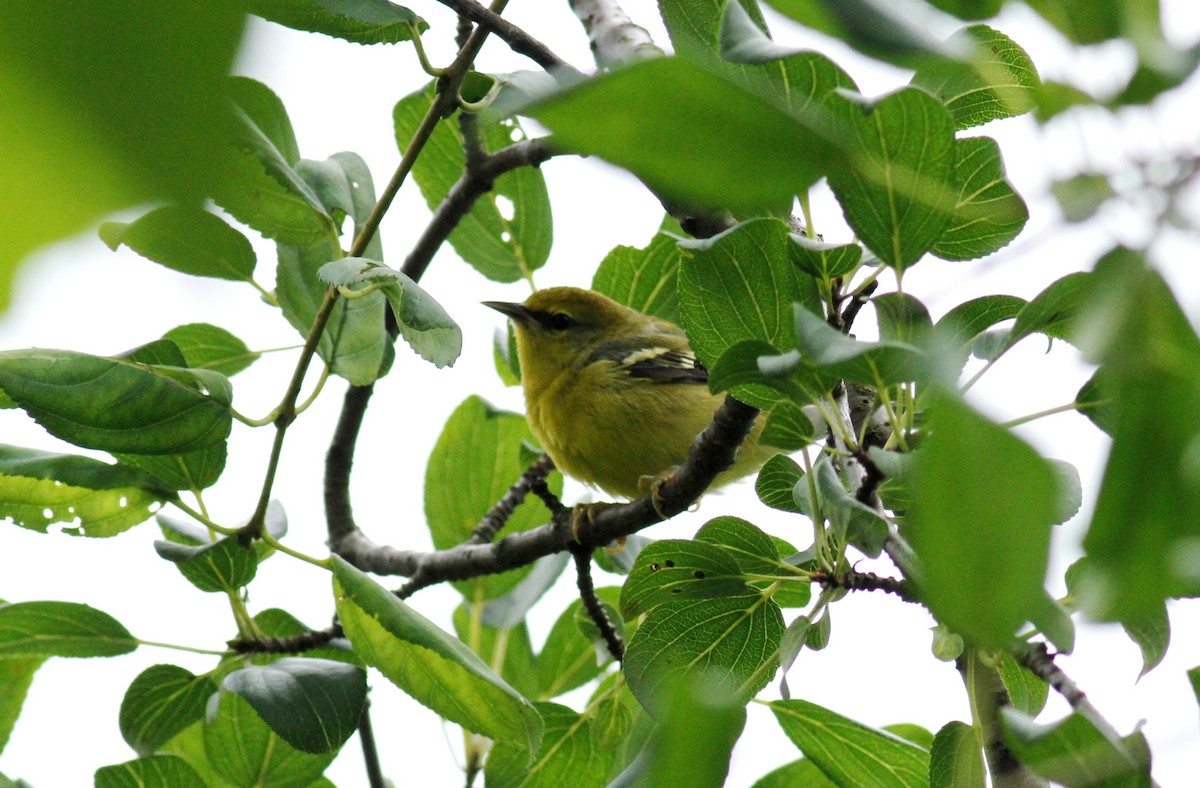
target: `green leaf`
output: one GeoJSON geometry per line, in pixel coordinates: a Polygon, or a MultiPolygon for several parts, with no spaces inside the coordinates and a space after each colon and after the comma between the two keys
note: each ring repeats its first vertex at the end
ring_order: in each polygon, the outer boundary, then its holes
{"type": "Polygon", "coordinates": [[[719,598],[744,594],[747,589],[742,570],[732,552],[721,545],[699,541],[673,540],[659,540],[647,546],[639,555],[622,589],[621,596],[621,612],[624,618],[633,619],[663,604],[673,604],[687,600],[719,598]]]}
{"type": "MultiPolygon", "coordinates": [[[[313,633],[315,629],[305,624],[288,612],[278,608],[269,608],[256,614],[253,619],[263,635],[270,638],[288,638],[313,633]]],[[[308,649],[304,652],[305,656],[345,662],[363,667],[364,663],[358,657],[344,638],[336,638],[324,647],[308,649]]]]}
{"type": "Polygon", "coordinates": [[[1029,613],[1029,620],[1061,654],[1069,654],[1074,650],[1075,628],[1069,612],[1066,610],[1043,589],[1036,599],[1029,613]]]}
{"type": "Polygon", "coordinates": [[[814,424],[805,411],[792,402],[785,401],[776,405],[768,415],[767,422],[758,438],[760,444],[780,449],[786,452],[795,452],[811,444],[814,439],[814,424]]]}
{"type": "Polygon", "coordinates": [[[245,699],[274,732],[298,750],[311,753],[335,753],[357,728],[367,693],[366,671],[344,662],[305,657],[285,657],[266,665],[246,667],[228,674],[220,687],[245,699]]]}
{"type": "Polygon", "coordinates": [[[875,297],[871,300],[876,312],[881,339],[919,345],[924,344],[933,328],[932,320],[926,307],[915,297],[906,293],[894,292],[875,297]]]}
{"type": "Polygon", "coordinates": [[[1171,638],[1170,622],[1165,604],[1161,608],[1140,618],[1132,618],[1121,622],[1127,634],[1139,647],[1143,660],[1143,665],[1138,677],[1140,679],[1160,664],[1166,654],[1171,638]]]}
{"type": "Polygon", "coordinates": [[[488,665],[498,665],[495,669],[503,680],[526,698],[539,698],[540,693],[533,649],[527,626],[522,621],[503,629],[491,624],[473,624],[471,611],[469,603],[464,602],[455,609],[453,616],[454,630],[460,640],[472,646],[472,650],[488,665]],[[473,631],[475,642],[471,641],[473,631]]]}
{"type": "Polygon", "coordinates": [[[939,9],[965,20],[989,19],[998,15],[1002,6],[1003,0],[928,0],[929,4],[939,9]]]}
{"type": "Polygon", "coordinates": [[[1039,725],[1025,715],[1012,709],[1001,709],[1001,722],[1005,744],[1021,762],[1038,775],[1062,784],[1085,786],[1114,785],[1150,785],[1150,753],[1143,735],[1139,732],[1120,740],[1110,739],[1091,722],[1078,712],[1050,725],[1039,725]]]}
{"type": "Polygon", "coordinates": [[[824,112],[790,112],[699,66],[679,58],[657,58],[627,66],[555,94],[521,110],[548,127],[555,134],[556,143],[566,150],[599,156],[634,173],[658,194],[685,206],[726,208],[738,213],[761,213],[764,208],[783,209],[815,182],[838,157],[835,149],[825,138],[824,112]],[[710,144],[713,139],[722,139],[722,145],[710,144]]]}
{"type": "Polygon", "coordinates": [[[831,616],[828,607],[823,614],[816,621],[812,622],[805,633],[805,646],[815,651],[823,650],[828,645],[831,635],[831,616]]]}
{"type": "MultiPolygon", "coordinates": [[[[792,306],[797,301],[819,310],[820,299],[813,280],[801,274],[793,262],[797,247],[792,241],[787,223],[777,219],[761,219],[743,223],[710,239],[681,244],[685,257],[681,264],[679,286],[681,316],[691,345],[701,362],[710,368],[733,345],[746,340],[759,340],[784,350],[795,346],[792,306]]],[[[779,396],[761,388],[738,387],[734,393],[740,399],[755,406],[770,406],[779,396]]]]}
{"type": "Polygon", "coordinates": [[[986,25],[980,24],[960,29],[946,42],[951,46],[972,52],[965,60],[931,60],[920,64],[910,83],[927,91],[945,103],[958,131],[995,120],[1018,116],[1033,109],[1040,82],[1035,66],[1025,51],[1006,35],[986,25]]]}
{"type": "Polygon", "coordinates": [[[839,39],[868,56],[910,68],[923,62],[933,55],[952,57],[959,54],[955,49],[934,38],[923,28],[916,25],[899,9],[880,0],[768,0],[769,4],[785,15],[808,27],[839,39]]]}
{"type": "Polygon", "coordinates": [[[931,648],[932,655],[940,661],[951,662],[958,660],[965,650],[965,644],[961,636],[942,625],[938,624],[932,628],[933,634],[931,648]]]}
{"type": "Polygon", "coordinates": [[[1021,623],[1030,618],[1044,594],[1043,585],[1049,546],[1049,533],[1057,509],[1058,487],[1052,466],[1016,436],[980,416],[959,401],[942,395],[930,407],[930,434],[918,452],[914,483],[916,491],[907,532],[922,566],[922,599],[941,621],[973,643],[986,646],[1004,645],[1021,623]]]}
{"type": "MultiPolygon", "coordinates": [[[[584,635],[576,622],[583,608],[581,600],[576,599],[558,617],[552,627],[536,663],[538,682],[542,697],[553,698],[585,684],[598,676],[603,668],[591,639],[584,635]]],[[[605,655],[605,663],[611,658],[605,655]]]]}
{"type": "Polygon", "coordinates": [[[504,328],[495,330],[493,341],[493,357],[494,365],[498,375],[505,386],[516,386],[521,384],[521,373],[513,326],[511,321],[507,321],[504,328]]]}
{"type": "Polygon", "coordinates": [[[895,734],[925,750],[929,750],[933,746],[934,734],[924,727],[911,723],[893,723],[883,727],[884,731],[895,734]]]}
{"type": "Polygon", "coordinates": [[[1015,318],[1027,302],[1019,297],[1006,295],[991,295],[972,299],[955,306],[938,321],[934,329],[944,337],[949,345],[962,349],[977,336],[1001,322],[1015,318]]]}
{"type": "Polygon", "coordinates": [[[953,217],[958,189],[955,180],[955,145],[952,122],[945,108],[923,90],[909,87],[892,93],[872,102],[853,94],[843,94],[829,106],[836,112],[847,136],[846,153],[852,165],[829,172],[829,184],[843,209],[847,222],[860,238],[886,264],[901,271],[916,262],[934,246],[953,217]]]}
{"type": "Polygon", "coordinates": [[[1037,333],[1071,342],[1075,341],[1076,321],[1080,312],[1093,297],[1094,280],[1092,274],[1085,272],[1075,272],[1058,279],[1041,292],[1018,313],[1008,343],[1009,348],[1027,336],[1037,333]]]}
{"type": "MultiPolygon", "coordinates": [[[[470,397],[459,406],[447,421],[427,465],[425,484],[425,511],[435,548],[446,549],[466,541],[477,524],[526,469],[527,463],[521,458],[521,443],[533,439],[525,419],[520,415],[493,409],[480,398],[470,397]]],[[[494,598],[510,590],[528,574],[529,567],[497,575],[492,575],[456,584],[465,597],[472,600],[494,598]]],[[[521,532],[550,521],[550,513],[539,500],[529,499],[507,520],[505,533],[521,532]]],[[[561,475],[555,473],[549,480],[551,491],[561,495],[561,475]]]]}
{"type": "Polygon", "coordinates": [[[681,677],[696,677],[712,687],[715,692],[735,698],[740,703],[746,703],[766,685],[778,665],[778,651],[784,628],[780,607],[764,595],[752,591],[741,595],[712,598],[686,597],[652,609],[629,642],[622,669],[633,695],[653,713],[661,715],[667,685],[681,677]]]}
{"type": "Polygon", "coordinates": [[[213,196],[216,202],[238,220],[256,230],[264,236],[282,243],[304,247],[327,243],[337,236],[336,227],[315,193],[299,176],[265,132],[240,108],[234,107],[224,166],[226,178],[221,187],[213,196]]]}
{"type": "Polygon", "coordinates": [[[211,379],[186,378],[167,368],[146,366],[115,359],[62,350],[15,350],[0,352],[0,388],[53,435],[82,447],[145,454],[174,454],[217,444],[229,435],[232,419],[226,390],[201,390],[211,379]]]}
{"type": "Polygon", "coordinates": [[[917,347],[908,343],[894,340],[868,342],[856,340],[844,334],[804,307],[796,305],[794,312],[796,339],[803,363],[815,368],[826,385],[831,388],[837,380],[847,380],[871,386],[887,385],[924,378],[925,355],[917,347]]]}
{"type": "Polygon", "coordinates": [[[1035,117],[1039,123],[1044,124],[1051,119],[1075,107],[1092,106],[1097,104],[1097,100],[1085,91],[1071,85],[1051,80],[1043,80],[1040,90],[1036,92],[1037,105],[1035,109],[1035,117]]]}
{"type": "Polygon", "coordinates": [[[618,246],[611,250],[598,267],[593,277],[591,289],[604,294],[625,305],[642,312],[676,323],[680,323],[678,288],[678,273],[681,254],[675,238],[660,231],[643,250],[626,246],[618,246]]]}
{"type": "Polygon", "coordinates": [[[536,707],[545,722],[545,732],[537,751],[533,753],[512,741],[498,742],[489,755],[486,766],[487,788],[504,788],[519,786],[523,788],[558,788],[564,785],[581,788],[604,788],[617,754],[611,747],[604,747],[595,728],[596,721],[589,716],[580,714],[567,707],[550,703],[536,703],[536,707]]]}
{"type": "MultiPolygon", "coordinates": [[[[461,352],[462,334],[458,325],[430,295],[405,274],[366,258],[345,257],[322,266],[317,273],[321,281],[331,285],[347,287],[373,282],[387,299],[397,323],[401,335],[418,354],[440,368],[453,365],[461,352]]],[[[366,296],[349,300],[364,300],[374,296],[366,296]]]]}
{"type": "Polygon", "coordinates": [[[312,754],[297,750],[267,726],[249,703],[233,693],[223,691],[213,696],[208,709],[207,722],[203,731],[204,760],[220,778],[236,786],[308,786],[319,777],[334,757],[334,753],[312,754]]]}
{"type": "Polygon", "coordinates": [[[357,653],[404,691],[441,716],[472,731],[500,741],[516,740],[529,750],[535,750],[542,734],[542,720],[533,706],[497,676],[457,638],[448,635],[361,572],[334,555],[333,562],[338,614],[357,653]]]}
{"type": "MultiPolygon", "coordinates": [[[[877,511],[851,495],[827,455],[822,455],[814,466],[813,474],[821,505],[821,510],[829,516],[833,532],[871,558],[878,557],[888,536],[887,522],[877,511]]],[[[802,492],[808,493],[807,486],[802,492]]]]}
{"type": "Polygon", "coordinates": [[[1044,707],[1048,696],[1049,686],[1045,681],[1017,663],[1009,653],[1003,653],[995,667],[1009,695],[1012,707],[1031,717],[1037,716],[1044,707]]]}
{"type": "Polygon", "coordinates": [[[241,340],[225,329],[206,323],[191,323],[172,328],[164,334],[163,338],[172,341],[181,351],[188,367],[212,370],[228,377],[247,368],[262,355],[258,352],[251,351],[241,340]]]}
{"type": "Polygon", "coordinates": [[[151,755],[169,740],[204,717],[205,708],[210,696],[218,690],[215,683],[208,675],[197,676],[182,667],[168,664],[158,664],[148,668],[137,676],[126,691],[120,707],[119,720],[122,737],[142,757],[151,755]]]}
{"type": "Polygon", "coordinates": [[[100,226],[99,235],[113,251],[123,244],[144,257],[181,273],[237,281],[252,281],[257,258],[247,238],[220,218],[202,209],[177,206],[164,206],[153,210],[132,223],[107,222],[100,226]]]}
{"type": "Polygon", "coordinates": [[[929,788],[985,788],[987,772],[983,759],[981,739],[974,727],[958,721],[951,721],[942,727],[935,736],[930,753],[929,776],[929,788]]]}
{"type": "Polygon", "coordinates": [[[815,105],[837,89],[857,90],[854,82],[836,63],[818,52],[793,50],[777,45],[770,37],[756,4],[726,3],[720,34],[721,61],[702,59],[707,69],[798,118],[807,120],[820,130],[827,120],[825,112],[815,105]]]}
{"type": "Polygon", "coordinates": [[[182,454],[166,455],[145,455],[114,452],[114,456],[125,464],[139,469],[154,477],[155,482],[153,486],[169,490],[200,490],[210,487],[219,479],[225,467],[227,458],[227,443],[221,443],[182,454]]]}
{"type": "MultiPolygon", "coordinates": [[[[720,38],[725,36],[721,29],[729,23],[723,21],[728,11],[721,0],[665,0],[660,7],[664,23],[667,29],[673,49],[679,54],[693,59],[710,60],[718,50],[720,38]]],[[[740,4],[749,23],[765,30],[765,22],[757,3],[741,0],[740,4]]]]}
{"type": "Polygon", "coordinates": [[[652,735],[640,756],[611,784],[610,788],[653,788],[676,785],[692,788],[718,788],[725,784],[731,752],[745,725],[746,715],[743,700],[729,696],[722,685],[709,683],[707,675],[670,678],[662,706],[661,723],[652,735]]]}
{"type": "Polygon", "coordinates": [[[989,137],[955,139],[956,154],[955,181],[958,191],[957,202],[949,224],[931,248],[930,253],[943,259],[957,261],[976,259],[1000,251],[1019,235],[1028,219],[1028,210],[1023,200],[1007,179],[998,145],[989,137]]]}
{"type": "Polygon", "coordinates": [[[45,660],[39,656],[26,658],[10,658],[0,659],[0,753],[4,750],[21,710],[34,676],[45,660]]]}
{"type": "Polygon", "coordinates": [[[198,203],[220,180],[218,141],[225,135],[224,81],[237,55],[246,12],[239,1],[217,0],[201,9],[191,5],[142,0],[100,7],[69,3],[41,3],[24,0],[0,8],[0,120],[0,148],[5,152],[6,172],[0,190],[0,205],[21,207],[0,220],[0,234],[5,240],[0,257],[0,310],[8,305],[10,280],[15,264],[36,246],[83,231],[98,220],[126,208],[158,202],[198,203]]]}
{"type": "Polygon", "coordinates": [[[53,601],[35,601],[0,605],[0,657],[86,657],[115,656],[132,652],[140,643],[119,622],[108,614],[84,604],[53,601]]]}
{"type": "Polygon", "coordinates": [[[1105,257],[1096,265],[1097,289],[1080,323],[1088,337],[1083,343],[1093,358],[1105,363],[1112,381],[1113,408],[1116,414],[1112,447],[1084,548],[1095,569],[1087,596],[1080,600],[1085,611],[1107,620],[1138,621],[1157,613],[1166,597],[1200,594],[1195,554],[1200,531],[1200,489],[1194,484],[1197,438],[1200,434],[1200,339],[1161,275],[1118,252],[1105,257]],[[1145,446],[1154,446],[1154,462],[1147,462],[1145,446]]]}
{"type": "Polygon", "coordinates": [[[777,455],[766,462],[760,471],[755,484],[756,492],[761,502],[772,508],[787,512],[800,513],[801,509],[795,503],[792,490],[803,477],[803,472],[796,462],[783,455],[777,455]]]}
{"type": "MultiPolygon", "coordinates": [[[[345,378],[353,385],[367,385],[376,380],[392,360],[391,343],[387,340],[384,319],[385,297],[376,293],[360,298],[338,300],[318,343],[317,352],[335,373],[345,378]]],[[[307,337],[326,294],[326,288],[316,273],[328,262],[341,257],[341,251],[334,242],[322,245],[304,248],[283,244],[278,245],[278,258],[276,293],[284,316],[303,337],[307,337]]]]}
{"type": "Polygon", "coordinates": [[[796,263],[807,273],[815,277],[828,279],[847,275],[858,269],[862,256],[862,247],[856,244],[841,245],[827,243],[798,233],[790,236],[798,248],[794,255],[796,263]]]}
{"type": "Polygon", "coordinates": [[[153,755],[98,769],[95,774],[94,783],[95,788],[206,788],[206,784],[202,777],[183,759],[172,755],[153,755]]]}
{"type": "Polygon", "coordinates": [[[200,590],[207,592],[227,592],[236,591],[251,582],[256,574],[258,565],[258,555],[251,545],[243,545],[238,535],[230,535],[210,544],[199,546],[186,545],[164,540],[155,540],[154,547],[159,556],[174,563],[187,580],[200,590]]]}
{"type": "Polygon", "coordinates": [[[1117,423],[1117,414],[1113,403],[1117,394],[1116,382],[1107,367],[1101,366],[1093,374],[1081,387],[1076,395],[1076,410],[1095,424],[1100,429],[1112,437],[1117,423]]]}
{"type": "Polygon", "coordinates": [[[1054,181],[1051,185],[1051,190],[1058,203],[1064,219],[1069,222],[1076,223],[1085,221],[1095,216],[1108,200],[1116,197],[1116,192],[1105,175],[1083,173],[1067,179],[1054,181]]]}
{"type": "MultiPolygon", "coordinates": [[[[493,189],[480,196],[450,234],[449,241],[461,258],[490,280],[502,282],[513,282],[527,277],[547,262],[553,240],[551,207],[542,172],[535,167],[520,167],[495,178],[493,189]]],[[[457,122],[447,121],[438,124],[414,165],[413,175],[429,207],[436,208],[463,174],[466,164],[463,139],[457,122]]],[[[431,106],[433,93],[431,85],[400,100],[394,108],[395,136],[402,152],[408,147],[422,119],[431,106]]],[[[491,122],[479,119],[480,133],[486,150],[492,153],[526,137],[515,119],[507,118],[491,122]]]]}
{"type": "MultiPolygon", "coordinates": [[[[1127,9],[1131,11],[1138,6],[1125,6],[1117,0],[1028,0],[1027,5],[1040,14],[1075,44],[1096,44],[1120,36],[1127,9]]],[[[1156,8],[1157,3],[1147,6],[1156,8]]]]}
{"type": "Polygon", "coordinates": [[[1187,670],[1188,678],[1198,702],[1200,702],[1200,666],[1187,670]]]}
{"type": "Polygon", "coordinates": [[[821,707],[803,700],[768,702],[785,735],[837,785],[907,786],[924,786],[928,784],[929,752],[893,734],[868,727],[821,707]]]}
{"type": "Polygon", "coordinates": [[[282,100],[266,85],[256,80],[242,76],[230,76],[227,82],[229,93],[235,104],[245,112],[255,126],[261,131],[280,154],[289,166],[295,166],[301,157],[293,128],[282,100]]]}
{"type": "Polygon", "coordinates": [[[541,557],[533,563],[533,569],[514,589],[501,597],[489,600],[483,604],[482,621],[488,626],[506,630],[524,622],[528,613],[558,579],[571,561],[570,556],[565,553],[557,553],[541,557]]]}
{"type": "Polygon", "coordinates": [[[250,0],[249,10],[256,15],[293,29],[323,34],[360,44],[392,43],[411,40],[427,29],[429,24],[405,7],[383,0],[250,0]]]}
{"type": "Polygon", "coordinates": [[[836,788],[836,784],[830,781],[811,760],[801,758],[784,765],[765,775],[754,783],[752,788],[795,788],[799,786],[806,788],[836,788]]]}
{"type": "Polygon", "coordinates": [[[145,488],[157,486],[152,479],[125,465],[113,465],[87,457],[53,453],[0,444],[0,509],[19,526],[46,533],[52,524],[64,522],[63,532],[73,535],[100,537],[112,536],[148,519],[162,499],[161,495],[145,488]]]}
{"type": "Polygon", "coordinates": [[[751,523],[737,517],[725,516],[709,520],[697,533],[694,540],[721,546],[731,555],[744,575],[761,575],[747,582],[764,590],[770,585],[783,581],[780,587],[773,592],[772,600],[781,606],[792,607],[805,607],[811,599],[811,585],[807,575],[781,559],[774,539],[751,523]]]}

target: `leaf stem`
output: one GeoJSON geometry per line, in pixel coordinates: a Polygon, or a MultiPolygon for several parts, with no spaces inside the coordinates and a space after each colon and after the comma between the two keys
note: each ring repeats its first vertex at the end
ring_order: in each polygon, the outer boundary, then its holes
{"type": "Polygon", "coordinates": [[[1000,426],[1009,429],[1031,422],[1044,417],[1057,414],[1076,410],[1079,404],[1077,400],[1072,402],[1047,409],[1002,423],[1000,426]]]}
{"type": "Polygon", "coordinates": [[[220,656],[225,656],[230,652],[213,650],[155,641],[137,639],[138,645],[157,647],[198,654],[220,656]]]}
{"type": "Polygon", "coordinates": [[[317,567],[327,571],[331,571],[331,564],[329,559],[318,559],[296,550],[288,547],[265,530],[261,533],[260,537],[263,542],[279,552],[286,554],[317,567]]]}

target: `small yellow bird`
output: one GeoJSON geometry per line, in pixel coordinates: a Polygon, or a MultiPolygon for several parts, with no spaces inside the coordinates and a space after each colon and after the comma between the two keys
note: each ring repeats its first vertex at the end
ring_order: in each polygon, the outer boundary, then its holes
{"type": "MultiPolygon", "coordinates": [[[[620,497],[635,498],[647,492],[647,485],[685,462],[692,441],[709,423],[724,397],[709,392],[707,372],[696,358],[683,331],[673,323],[635,311],[597,292],[569,287],[540,289],[522,303],[484,302],[513,320],[529,424],[533,433],[559,469],[578,480],[620,497]]],[[[756,471],[775,451],[756,443],[763,421],[761,417],[739,452],[733,466],[716,477],[713,488],[756,471]]]]}

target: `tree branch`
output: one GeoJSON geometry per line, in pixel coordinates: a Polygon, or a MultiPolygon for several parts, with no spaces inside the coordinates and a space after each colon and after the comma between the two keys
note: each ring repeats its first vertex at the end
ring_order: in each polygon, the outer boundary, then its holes
{"type": "Polygon", "coordinates": [[[591,550],[579,546],[571,550],[576,565],[577,577],[577,584],[584,609],[598,629],[610,654],[618,663],[622,662],[625,650],[625,644],[613,625],[596,594],[591,575],[591,550]]]}
{"type": "Polygon", "coordinates": [[[972,712],[980,727],[990,776],[995,788],[1030,788],[1049,785],[1020,763],[1004,743],[1000,721],[1000,709],[1011,706],[1011,700],[997,670],[984,664],[977,653],[969,651],[958,659],[956,664],[972,702],[972,712]]]}
{"type": "Polygon", "coordinates": [[[911,586],[906,580],[886,577],[870,572],[832,572],[824,570],[819,570],[812,575],[812,581],[826,588],[837,588],[849,590],[878,590],[893,594],[910,603],[920,603],[916,597],[911,586]]]}
{"type": "Polygon", "coordinates": [[[485,544],[491,542],[500,529],[504,526],[516,507],[522,503],[528,494],[539,481],[543,480],[555,468],[549,455],[543,453],[521,476],[510,488],[504,497],[494,505],[475,528],[467,541],[474,544],[485,544]]]}
{"type": "Polygon", "coordinates": [[[514,144],[481,158],[476,166],[468,167],[436,209],[433,217],[407,257],[400,271],[417,281],[424,273],[436,252],[479,197],[491,190],[497,177],[522,166],[538,166],[556,154],[541,140],[527,140],[514,144]]]}
{"type": "Polygon", "coordinates": [[[589,37],[590,46],[598,66],[603,69],[622,64],[663,56],[664,52],[654,43],[648,31],[633,22],[616,0],[570,0],[570,6],[581,22],[589,37]]]}
{"type": "Polygon", "coordinates": [[[757,409],[727,397],[711,423],[692,445],[687,462],[659,487],[657,504],[647,496],[625,504],[591,507],[588,516],[579,518],[578,543],[572,528],[572,517],[558,516],[549,524],[523,532],[510,534],[492,544],[463,544],[446,550],[429,552],[405,550],[375,544],[357,528],[331,535],[330,548],[361,570],[377,574],[409,576],[422,588],[442,581],[467,579],[506,571],[530,563],[544,556],[581,546],[588,549],[625,537],[683,511],[703,493],[719,473],[731,465],[737,450],[748,433],[758,413],[757,409]]]}
{"type": "Polygon", "coordinates": [[[527,57],[549,72],[562,71],[568,72],[573,77],[583,77],[584,75],[554,53],[544,44],[520,28],[474,0],[438,0],[441,4],[488,30],[507,43],[512,51],[527,57]]]}

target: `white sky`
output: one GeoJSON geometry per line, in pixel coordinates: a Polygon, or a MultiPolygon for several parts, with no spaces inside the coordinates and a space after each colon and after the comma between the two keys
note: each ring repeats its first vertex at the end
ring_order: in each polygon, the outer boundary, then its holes
{"type": "MultiPolygon", "coordinates": [[[[217,322],[257,349],[296,345],[299,337],[247,287],[175,275],[123,249],[113,254],[92,232],[39,253],[23,269],[11,312],[0,321],[2,347],[55,346],[108,355],[148,341],[177,325],[195,321],[217,322]]],[[[1195,84],[1187,95],[1112,123],[1065,122],[1042,134],[1026,118],[989,125],[978,131],[1000,139],[1012,180],[1031,205],[1033,218],[1021,239],[986,264],[948,264],[927,258],[906,275],[905,290],[924,301],[936,318],[965,298],[1002,291],[1029,298],[1064,273],[1084,267],[1116,239],[1136,241],[1140,233],[1137,215],[1113,212],[1081,229],[1063,227],[1045,196],[1048,181],[1127,151],[1195,150],[1200,129],[1195,84]]],[[[422,283],[465,328],[464,357],[449,371],[436,371],[399,345],[393,373],[378,385],[356,462],[353,492],[356,517],[376,541],[420,548],[429,542],[422,512],[423,467],[447,414],[470,393],[520,411],[520,392],[503,388],[491,368],[491,335],[502,319],[477,304],[484,299],[523,300],[527,287],[488,283],[445,248],[422,283]]],[[[0,594],[11,600],[58,599],[87,602],[116,616],[139,638],[215,649],[235,631],[222,596],[198,593],[152,551],[158,529],[150,522],[110,540],[81,540],[0,526],[0,594]]],[[[399,160],[390,120],[393,104],[422,83],[410,46],[363,47],[258,23],[252,25],[238,70],[268,83],[287,104],[303,156],[320,159],[343,149],[364,155],[380,188],[399,160]]],[[[834,605],[832,645],[822,653],[804,652],[788,676],[792,693],[871,725],[913,721],[935,731],[950,719],[970,719],[961,683],[953,667],[930,658],[927,614],[883,595],[859,594],[834,605]]],[[[148,665],[169,661],[199,673],[212,667],[212,658],[147,647],[123,658],[50,661],[40,670],[8,747],[0,757],[0,772],[42,786],[90,785],[95,768],[135,757],[118,735],[117,714],[125,688],[148,665]]],[[[1143,718],[1154,752],[1156,777],[1165,786],[1189,784],[1200,747],[1196,708],[1183,671],[1200,663],[1200,605],[1193,601],[1172,606],[1173,646],[1162,666],[1134,686],[1141,662],[1137,648],[1114,626],[1081,625],[1076,653],[1060,662],[1118,729],[1129,733],[1143,718]]],[[[585,284],[613,244],[645,245],[661,219],[661,208],[634,179],[598,161],[560,157],[543,166],[554,204],[555,244],[550,262],[536,277],[539,285],[585,284]]],[[[374,721],[385,773],[408,784],[458,785],[461,736],[375,673],[371,676],[374,721]]],[[[332,380],[322,398],[289,432],[276,493],[290,514],[289,544],[310,554],[325,555],[321,494],[322,460],[345,386],[332,380]]],[[[1072,349],[1058,343],[1050,355],[1034,339],[1002,361],[972,392],[977,405],[996,418],[1012,418],[1069,401],[1089,373],[1072,349]]],[[[1087,86],[1110,85],[1130,59],[1115,46],[1073,57],[1027,14],[1009,13],[998,26],[1029,50],[1044,77],[1070,77],[1087,86]]],[[[332,608],[326,575],[279,555],[263,565],[251,589],[251,611],[281,605],[317,628],[328,623],[332,608]]],[[[238,427],[231,442],[229,468],[205,499],[217,520],[236,525],[252,511],[273,433],[238,427]]],[[[1103,437],[1080,416],[1068,414],[1036,422],[1020,432],[1048,456],[1070,460],[1080,467],[1089,508],[1107,450],[1103,437]]],[[[705,500],[699,513],[650,531],[653,536],[690,536],[708,517],[736,513],[802,546],[812,537],[802,521],[762,507],[748,483],[705,500]]],[[[764,708],[751,704],[749,725],[734,755],[728,786],[743,786],[799,755],[764,708]]],[[[578,67],[591,70],[587,41],[565,5],[516,1],[506,15],[578,67]]],[[[273,353],[234,379],[238,411],[261,416],[280,398],[296,353],[273,353]]],[[[908,74],[865,62],[835,43],[774,26],[781,42],[820,49],[844,67],[868,96],[904,85],[908,74]]],[[[397,266],[429,216],[413,182],[408,183],[383,225],[386,260],[397,266]]],[[[1200,308],[1200,280],[1191,269],[1197,248],[1177,238],[1159,257],[1193,319],[1200,308]]],[[[440,5],[413,4],[433,25],[425,43],[435,64],[450,61],[453,19],[440,5]]],[[[0,413],[6,443],[68,451],[17,412],[0,413]]],[[[536,645],[574,593],[569,575],[529,617],[536,645]]],[[[1187,0],[1165,1],[1169,32],[1188,44],[1200,35],[1200,15],[1187,0]]],[[[458,598],[448,586],[421,591],[412,604],[444,627],[458,598]]],[[[1057,528],[1050,589],[1077,552],[1084,522],[1057,528]]],[[[835,202],[823,188],[813,192],[815,223],[828,239],[847,239],[835,202]]],[[[327,773],[339,786],[365,785],[356,739],[327,773]]],[[[483,50],[479,70],[500,72],[533,67],[495,41],[483,50]]],[[[641,0],[624,6],[664,46],[667,40],[653,3],[641,0]]],[[[270,286],[275,258],[270,244],[257,243],[260,282],[270,286]]],[[[1065,704],[1053,696],[1047,720],[1065,713],[1065,704]]],[[[598,585],[620,581],[597,574],[598,585]]]]}

